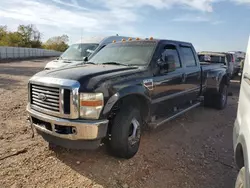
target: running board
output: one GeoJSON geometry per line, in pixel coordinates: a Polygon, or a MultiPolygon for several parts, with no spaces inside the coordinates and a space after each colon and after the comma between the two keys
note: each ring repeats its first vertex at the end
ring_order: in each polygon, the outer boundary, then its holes
{"type": "Polygon", "coordinates": [[[162,118],[158,120],[156,120],[156,121],[149,124],[149,127],[154,128],[156,128],[161,125],[177,117],[190,110],[198,106],[200,106],[201,102],[199,102],[195,103],[195,104],[184,109],[171,116],[166,118],[167,119],[162,118]]]}

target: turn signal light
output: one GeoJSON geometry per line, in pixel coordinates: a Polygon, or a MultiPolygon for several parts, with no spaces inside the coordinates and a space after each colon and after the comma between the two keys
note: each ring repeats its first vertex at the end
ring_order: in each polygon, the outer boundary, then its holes
{"type": "Polygon", "coordinates": [[[96,101],[80,101],[80,105],[83,106],[94,106],[92,107],[97,106],[102,106],[103,105],[103,101],[102,100],[98,100],[96,101]]]}
{"type": "Polygon", "coordinates": [[[116,43],[116,40],[113,40],[113,43],[116,43]]]}
{"type": "Polygon", "coordinates": [[[139,36],[138,38],[137,36],[136,40],[140,40],[139,36]]]}

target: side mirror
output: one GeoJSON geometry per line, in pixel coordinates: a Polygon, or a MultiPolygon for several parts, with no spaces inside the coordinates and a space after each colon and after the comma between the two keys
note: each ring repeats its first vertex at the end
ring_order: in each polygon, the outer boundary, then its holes
{"type": "Polygon", "coordinates": [[[88,61],[88,57],[86,56],[87,57],[83,57],[83,61],[87,62],[88,61]]]}
{"type": "Polygon", "coordinates": [[[160,57],[157,61],[157,63],[160,69],[167,70],[168,66],[166,61],[165,61],[161,58],[160,57]]]}
{"type": "Polygon", "coordinates": [[[169,55],[165,56],[165,62],[162,58],[158,59],[157,63],[160,68],[160,69],[164,70],[168,72],[171,72],[175,70],[176,69],[175,64],[175,59],[173,55],[169,55]]]}

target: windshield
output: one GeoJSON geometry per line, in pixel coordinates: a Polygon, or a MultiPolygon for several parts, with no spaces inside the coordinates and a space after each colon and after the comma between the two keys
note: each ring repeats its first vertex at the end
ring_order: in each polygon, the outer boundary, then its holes
{"type": "Polygon", "coordinates": [[[92,57],[90,61],[96,64],[114,63],[128,65],[147,65],[149,62],[156,46],[156,42],[154,42],[150,41],[150,42],[141,41],[139,42],[126,42],[122,43],[110,44],[105,47],[100,51],[93,57],[92,57]]]}
{"type": "Polygon", "coordinates": [[[72,44],[60,57],[61,59],[68,60],[82,61],[84,58],[85,57],[89,57],[87,56],[91,55],[98,46],[98,44],[72,44]]]}
{"type": "Polygon", "coordinates": [[[201,54],[199,55],[198,55],[200,63],[201,62],[216,63],[225,63],[226,61],[226,60],[225,56],[217,55],[213,55],[205,54],[207,55],[201,54]]]}

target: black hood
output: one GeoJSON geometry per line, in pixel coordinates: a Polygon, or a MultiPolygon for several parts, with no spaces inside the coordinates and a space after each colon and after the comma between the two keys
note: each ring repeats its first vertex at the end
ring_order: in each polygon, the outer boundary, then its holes
{"type": "Polygon", "coordinates": [[[103,82],[111,79],[113,83],[114,82],[125,80],[127,78],[131,78],[139,75],[135,73],[145,72],[145,67],[132,67],[116,65],[77,65],[75,66],[66,67],[58,69],[46,70],[45,70],[38,73],[34,76],[42,77],[46,77],[57,78],[73,80],[78,81],[81,85],[80,91],[81,90],[92,90],[98,86],[99,84],[103,82]]]}
{"type": "Polygon", "coordinates": [[[85,77],[90,77],[99,76],[105,74],[116,73],[120,71],[122,72],[126,71],[130,72],[130,70],[134,70],[138,68],[136,67],[119,66],[113,65],[82,65],[78,66],[74,66],[56,69],[49,70],[45,70],[38,73],[34,76],[45,77],[50,77],[57,78],[68,79],[73,80],[80,81],[85,77]]]}

